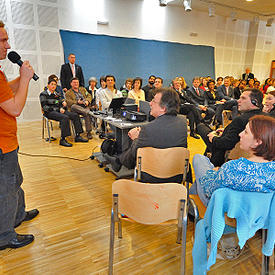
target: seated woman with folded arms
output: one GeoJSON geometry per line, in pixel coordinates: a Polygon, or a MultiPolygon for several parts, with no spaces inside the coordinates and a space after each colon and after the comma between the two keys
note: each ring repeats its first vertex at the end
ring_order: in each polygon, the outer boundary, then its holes
{"type": "Polygon", "coordinates": [[[130,98],[135,99],[136,104],[140,104],[139,103],[140,100],[145,101],[145,94],[143,90],[141,89],[142,85],[142,79],[137,77],[133,81],[132,88],[133,89],[129,91],[128,96],[130,98]]]}
{"type": "Polygon", "coordinates": [[[193,157],[193,164],[196,180],[190,189],[190,194],[198,194],[203,203],[206,207],[214,191],[219,188],[229,188],[240,191],[261,192],[275,192],[275,118],[264,115],[257,115],[250,118],[250,119],[244,131],[240,133],[240,148],[248,152],[251,156],[247,159],[242,157],[236,160],[232,160],[225,163],[219,168],[214,166],[207,157],[198,154],[193,157]]]}

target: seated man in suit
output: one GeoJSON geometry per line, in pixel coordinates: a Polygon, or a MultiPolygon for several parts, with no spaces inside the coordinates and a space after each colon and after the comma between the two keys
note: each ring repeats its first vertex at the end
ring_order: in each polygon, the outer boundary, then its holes
{"type": "Polygon", "coordinates": [[[82,138],[80,135],[83,131],[79,116],[77,113],[67,111],[67,104],[56,91],[57,82],[53,79],[49,79],[48,85],[40,95],[40,101],[43,112],[46,117],[50,119],[55,120],[60,122],[61,134],[60,145],[67,147],[71,147],[73,145],[67,141],[66,137],[71,135],[69,120],[72,120],[75,128],[76,135],[75,142],[88,142],[88,140],[82,138]]]}
{"type": "Polygon", "coordinates": [[[197,127],[198,132],[204,141],[207,147],[206,152],[211,152],[211,161],[215,167],[220,166],[224,163],[225,159],[225,152],[234,148],[234,147],[239,140],[239,133],[244,130],[249,119],[251,117],[258,114],[261,114],[263,96],[262,92],[256,89],[246,89],[242,94],[238,102],[238,109],[242,114],[234,119],[228,126],[223,129],[219,129],[216,131],[212,131],[212,129],[206,125],[201,123],[197,127]]]}
{"type": "Polygon", "coordinates": [[[223,104],[219,104],[218,108],[216,110],[216,117],[217,123],[218,125],[222,124],[222,114],[223,110],[231,110],[232,112],[232,119],[233,119],[238,115],[237,100],[234,99],[234,88],[230,86],[231,84],[230,78],[231,77],[227,76],[224,79],[224,84],[218,87],[216,92],[218,101],[223,102],[223,104]]]}
{"type": "Polygon", "coordinates": [[[200,82],[200,81],[199,77],[195,77],[192,82],[193,86],[188,89],[187,90],[187,95],[190,101],[190,103],[194,104],[200,112],[200,113],[204,113],[206,114],[204,120],[207,124],[211,123],[212,118],[215,114],[215,111],[211,108],[208,106],[208,102],[204,92],[203,90],[199,88],[200,82]]]}
{"type": "Polygon", "coordinates": [[[246,86],[246,82],[245,80],[241,80],[237,88],[236,86],[234,89],[234,97],[237,101],[240,97],[240,96],[244,90],[246,86]]]}
{"type": "Polygon", "coordinates": [[[186,93],[186,91],[181,88],[181,85],[177,78],[172,81],[173,87],[174,90],[178,93],[180,100],[180,109],[179,113],[187,116],[187,117],[189,121],[190,132],[190,136],[196,139],[197,139],[201,138],[195,133],[195,125],[197,125],[201,120],[200,113],[193,104],[190,104],[189,99],[186,93]]]}
{"type": "Polygon", "coordinates": [[[129,138],[133,141],[129,149],[125,151],[118,157],[112,157],[108,155],[105,155],[106,159],[110,162],[114,171],[118,172],[123,165],[130,169],[134,169],[136,162],[136,154],[138,148],[147,147],[163,148],[178,147],[183,147],[187,148],[187,125],[185,117],[177,114],[179,110],[179,96],[174,90],[166,88],[161,88],[156,90],[156,94],[150,104],[151,108],[151,115],[155,117],[153,121],[139,128],[134,128],[128,132],[129,138]]]}
{"type": "Polygon", "coordinates": [[[147,93],[146,101],[152,101],[152,100],[154,97],[156,93],[156,90],[162,88],[163,84],[163,79],[160,77],[156,77],[155,80],[153,87],[149,90],[148,95],[147,93]]]}
{"type": "Polygon", "coordinates": [[[68,106],[71,111],[80,114],[84,117],[86,130],[87,137],[88,139],[92,139],[92,133],[91,135],[92,126],[90,114],[90,106],[92,99],[91,95],[87,91],[84,87],[79,87],[79,81],[76,77],[71,79],[71,89],[67,91],[65,95],[66,101],[68,106]]]}
{"type": "Polygon", "coordinates": [[[77,64],[75,64],[75,55],[72,53],[70,53],[68,57],[68,59],[69,63],[66,63],[61,66],[60,77],[61,85],[64,92],[65,92],[71,88],[71,87],[70,83],[72,78],[76,77],[80,80],[79,81],[80,86],[84,87],[84,78],[81,66],[80,66],[77,64]]]}
{"type": "Polygon", "coordinates": [[[250,79],[254,79],[254,74],[252,73],[251,72],[250,68],[246,68],[245,72],[246,73],[242,74],[242,79],[245,80],[246,80],[246,83],[247,85],[250,79]]]}

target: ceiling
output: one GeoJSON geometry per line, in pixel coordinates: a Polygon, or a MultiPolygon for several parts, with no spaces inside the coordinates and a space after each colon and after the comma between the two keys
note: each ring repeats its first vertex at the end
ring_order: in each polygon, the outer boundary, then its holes
{"type": "MultiPolygon", "coordinates": [[[[258,16],[260,19],[265,20],[272,17],[275,19],[275,0],[254,0],[250,2],[243,0],[191,0],[192,2],[191,6],[193,10],[197,10],[201,11],[208,12],[208,8],[211,3],[215,6],[215,14],[225,16],[230,16],[231,12],[234,11],[236,12],[236,17],[240,19],[248,20],[252,20],[254,16],[258,16]]],[[[183,0],[169,0],[172,1],[167,4],[170,6],[183,6],[183,0]]]]}

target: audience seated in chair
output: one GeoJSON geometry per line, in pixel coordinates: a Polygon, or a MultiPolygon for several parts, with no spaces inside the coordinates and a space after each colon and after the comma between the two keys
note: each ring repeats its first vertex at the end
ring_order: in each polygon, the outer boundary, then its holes
{"type": "Polygon", "coordinates": [[[240,191],[261,192],[275,192],[275,119],[271,117],[262,115],[255,115],[257,116],[251,117],[245,129],[240,134],[240,148],[250,153],[250,155],[247,159],[242,157],[236,160],[232,160],[227,162],[220,167],[214,167],[207,157],[200,155],[195,155],[193,159],[193,164],[196,180],[190,189],[190,194],[197,193],[205,206],[207,206],[212,194],[216,189],[225,187],[240,191]]]}
{"type": "Polygon", "coordinates": [[[190,136],[196,139],[197,139],[201,138],[195,133],[196,124],[197,126],[201,121],[201,116],[195,105],[191,104],[189,98],[188,98],[186,90],[182,89],[182,87],[180,83],[179,78],[177,78],[172,81],[173,87],[174,90],[178,93],[180,100],[180,114],[186,115],[189,121],[190,132],[190,136]]]}
{"type": "Polygon", "coordinates": [[[72,120],[76,133],[75,142],[87,142],[88,140],[82,138],[80,135],[83,131],[79,116],[75,113],[67,111],[67,104],[55,91],[57,83],[54,79],[49,79],[48,85],[45,89],[40,95],[40,101],[43,112],[46,117],[53,120],[60,121],[61,133],[60,145],[70,147],[73,145],[67,141],[66,137],[71,135],[69,120],[72,120]]]}
{"type": "Polygon", "coordinates": [[[193,85],[187,91],[187,95],[189,99],[190,103],[194,104],[196,107],[200,112],[201,113],[205,113],[204,121],[208,124],[210,124],[214,115],[215,115],[215,111],[211,108],[208,106],[208,102],[204,92],[205,91],[200,88],[199,89],[200,81],[198,77],[194,77],[192,83],[193,85]]]}
{"type": "Polygon", "coordinates": [[[275,117],[275,90],[270,92],[266,95],[265,100],[264,106],[263,108],[263,112],[269,114],[271,116],[275,117]]]}
{"type": "Polygon", "coordinates": [[[91,135],[92,126],[90,114],[90,105],[92,101],[92,97],[90,93],[88,93],[86,89],[84,87],[80,87],[78,78],[74,77],[71,81],[71,89],[66,92],[65,96],[68,107],[71,111],[83,116],[85,121],[86,132],[87,136],[88,139],[92,139],[92,133],[91,135]]]}
{"type": "Polygon", "coordinates": [[[238,110],[243,113],[234,119],[228,126],[223,129],[217,129],[222,132],[213,131],[210,127],[202,123],[197,126],[198,132],[204,141],[207,146],[206,152],[211,152],[211,159],[210,159],[214,166],[220,166],[224,163],[225,159],[225,152],[232,149],[239,140],[239,133],[243,131],[250,117],[255,116],[253,115],[261,114],[263,95],[260,90],[254,89],[246,89],[242,94],[238,102],[238,110]]]}
{"type": "Polygon", "coordinates": [[[130,169],[134,169],[136,162],[136,157],[137,149],[143,147],[167,148],[172,147],[183,147],[187,148],[187,126],[185,116],[177,115],[179,108],[179,96],[174,90],[166,88],[161,89],[157,89],[155,97],[150,103],[151,109],[151,114],[156,119],[140,128],[135,128],[129,131],[129,136],[133,141],[129,149],[125,151],[118,157],[112,157],[106,154],[106,159],[110,162],[114,171],[119,171],[122,165],[123,165],[130,169]]]}

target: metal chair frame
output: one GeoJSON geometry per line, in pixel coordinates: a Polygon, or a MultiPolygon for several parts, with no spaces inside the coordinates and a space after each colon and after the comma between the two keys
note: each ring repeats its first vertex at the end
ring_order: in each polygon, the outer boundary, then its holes
{"type": "MultiPolygon", "coordinates": [[[[186,199],[179,199],[179,206],[178,217],[176,220],[172,220],[166,221],[162,223],[157,224],[163,225],[167,224],[176,223],[178,228],[177,233],[177,239],[176,243],[180,244],[182,241],[181,254],[181,273],[179,274],[185,275],[185,268],[186,246],[187,220],[187,215],[188,211],[187,206],[186,199]]],[[[121,221],[124,220],[124,221],[137,222],[129,217],[124,218],[120,215],[119,210],[119,194],[115,193],[113,195],[113,201],[111,213],[110,237],[109,258],[109,267],[108,274],[111,275],[113,274],[114,249],[115,232],[115,228],[116,222],[118,225],[118,238],[122,239],[122,226],[121,221]]],[[[137,183],[133,182],[130,184],[141,184],[137,183]]],[[[146,224],[146,223],[139,222],[139,223],[146,224]]],[[[176,182],[175,185],[179,185],[176,182]]],[[[157,185],[163,185],[162,183],[157,185]]],[[[122,181],[124,180],[119,180],[122,181]]]]}
{"type": "Polygon", "coordinates": [[[51,137],[52,139],[51,133],[51,129],[53,132],[53,127],[52,120],[48,119],[43,113],[42,120],[42,139],[46,140],[47,142],[48,140],[50,144],[51,142],[51,137]],[[48,138],[45,139],[45,129],[47,126],[48,138]]]}

